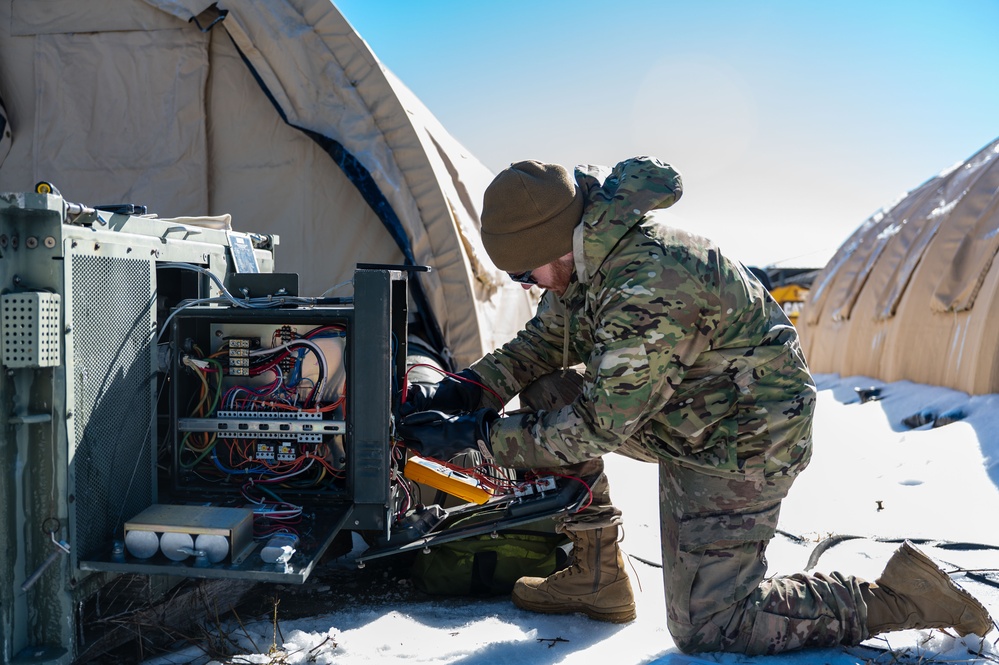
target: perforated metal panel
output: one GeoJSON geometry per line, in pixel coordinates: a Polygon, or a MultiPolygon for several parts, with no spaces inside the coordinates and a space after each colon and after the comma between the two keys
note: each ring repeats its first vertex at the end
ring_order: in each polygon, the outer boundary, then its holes
{"type": "Polygon", "coordinates": [[[2,312],[3,347],[3,365],[11,368],[34,367],[52,367],[60,364],[60,296],[54,293],[42,292],[4,294],[0,308],[2,312]]]}
{"type": "Polygon", "coordinates": [[[152,503],[154,482],[155,426],[150,386],[156,379],[152,353],[154,312],[153,265],[150,261],[113,257],[72,255],[71,270],[74,402],[73,411],[75,452],[71,467],[75,475],[76,556],[89,557],[108,547],[108,534],[119,532],[122,522],[152,503]]]}

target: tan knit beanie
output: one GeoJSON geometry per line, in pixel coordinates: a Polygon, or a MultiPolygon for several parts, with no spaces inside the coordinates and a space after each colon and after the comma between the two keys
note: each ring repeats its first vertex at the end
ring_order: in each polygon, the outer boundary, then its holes
{"type": "Polygon", "coordinates": [[[499,173],[485,191],[481,219],[481,235],[484,247],[495,265],[506,272],[515,273],[536,269],[572,251],[572,237],[574,228],[581,220],[584,204],[584,195],[576,185],[571,173],[561,166],[530,160],[516,163],[499,173]]]}

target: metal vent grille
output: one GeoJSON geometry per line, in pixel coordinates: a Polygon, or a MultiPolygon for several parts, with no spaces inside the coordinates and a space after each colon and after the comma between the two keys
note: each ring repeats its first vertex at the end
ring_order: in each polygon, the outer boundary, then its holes
{"type": "Polygon", "coordinates": [[[74,401],[75,442],[72,468],[75,476],[75,552],[78,558],[89,558],[108,548],[121,523],[153,503],[155,434],[153,389],[156,369],[152,357],[154,294],[151,262],[137,259],[73,255],[71,268],[74,401]]]}
{"type": "Polygon", "coordinates": [[[43,292],[7,293],[2,299],[3,359],[3,365],[13,368],[32,368],[56,366],[60,364],[60,295],[53,293],[43,292]]]}

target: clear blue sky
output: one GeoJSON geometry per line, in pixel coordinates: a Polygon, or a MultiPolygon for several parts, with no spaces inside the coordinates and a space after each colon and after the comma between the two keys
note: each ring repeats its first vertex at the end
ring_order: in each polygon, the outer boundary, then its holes
{"type": "Polygon", "coordinates": [[[967,158],[999,136],[999,0],[841,0],[707,0],[676,2],[669,0],[453,0],[333,0],[387,68],[395,73],[470,152],[495,172],[517,160],[534,159],[572,165],[585,162],[609,165],[636,154],[652,154],[674,165],[684,175],[685,193],[674,209],[675,223],[715,239],[727,252],[748,263],[822,264],[868,216],[951,165],[967,158]]]}

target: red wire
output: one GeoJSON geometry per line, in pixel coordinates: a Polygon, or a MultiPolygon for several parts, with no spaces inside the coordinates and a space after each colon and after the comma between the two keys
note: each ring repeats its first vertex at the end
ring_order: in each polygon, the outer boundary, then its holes
{"type": "MultiPolygon", "coordinates": [[[[407,369],[403,379],[404,381],[404,391],[402,401],[404,403],[408,394],[408,375],[411,370],[417,367],[425,367],[457,380],[475,385],[495,396],[498,402],[502,405],[505,401],[495,391],[481,383],[444,370],[433,365],[422,363],[418,363],[411,366],[407,369]]],[[[503,409],[501,405],[501,414],[503,413],[503,409]]]]}
{"type": "MultiPolygon", "coordinates": [[[[463,474],[473,478],[488,489],[495,490],[490,492],[494,495],[511,493],[517,486],[514,482],[501,484],[479,472],[476,468],[500,468],[490,464],[486,464],[481,467],[461,467],[447,461],[427,457],[420,455],[426,459],[430,459],[449,469],[463,474]]],[[[580,483],[587,490],[588,498],[584,505],[577,509],[574,513],[582,512],[592,504],[593,496],[591,487],[581,478],[565,474],[550,472],[540,472],[531,475],[534,477],[551,476],[562,478],[580,483]]]]}
{"type": "MultiPolygon", "coordinates": [[[[408,373],[416,367],[425,367],[460,381],[464,381],[476,385],[494,395],[499,403],[503,404],[502,398],[494,391],[488,387],[478,382],[444,370],[433,365],[422,363],[417,363],[408,368],[403,378],[404,388],[402,401],[405,402],[408,391],[407,385],[408,373]]],[[[463,468],[441,460],[435,460],[450,469],[471,476],[481,483],[498,491],[509,491],[514,488],[512,483],[507,487],[503,487],[497,482],[491,478],[478,472],[475,468],[463,468]]],[[[563,474],[552,473],[544,474],[563,478],[581,483],[587,491],[588,497],[586,503],[574,512],[580,512],[591,505],[593,500],[593,494],[589,485],[580,478],[563,474]]],[[[484,468],[499,468],[488,463],[484,468]]],[[[501,415],[505,412],[501,406],[501,415]]]]}

